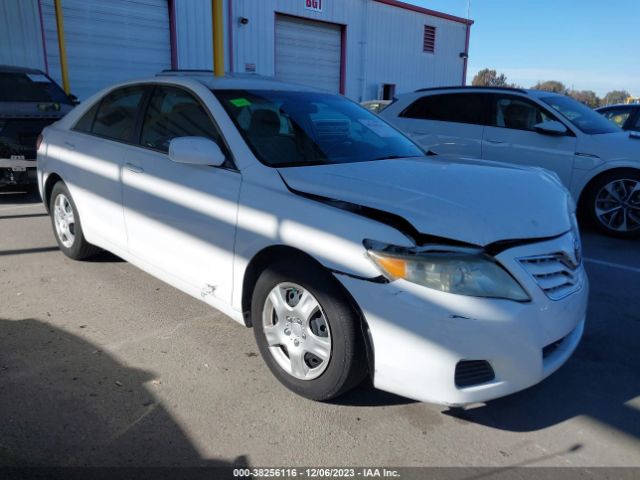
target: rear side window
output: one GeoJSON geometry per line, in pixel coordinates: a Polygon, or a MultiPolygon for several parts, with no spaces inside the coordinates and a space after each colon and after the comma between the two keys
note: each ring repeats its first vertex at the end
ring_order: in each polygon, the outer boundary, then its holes
{"type": "Polygon", "coordinates": [[[165,152],[169,150],[169,143],[174,138],[189,136],[205,137],[215,141],[224,150],[223,143],[213,123],[204,108],[191,94],[179,88],[158,86],[155,90],[146,113],[142,129],[141,145],[165,152]]]}
{"type": "Polygon", "coordinates": [[[117,90],[109,94],[100,102],[95,119],[93,122],[92,133],[99,136],[115,140],[130,142],[134,133],[136,116],[142,99],[144,94],[144,87],[126,87],[117,90]]]}
{"type": "Polygon", "coordinates": [[[433,95],[425,96],[417,100],[404,110],[399,117],[459,123],[474,124],[483,124],[485,119],[485,111],[487,95],[479,93],[462,93],[458,94],[451,94],[433,95]]]}

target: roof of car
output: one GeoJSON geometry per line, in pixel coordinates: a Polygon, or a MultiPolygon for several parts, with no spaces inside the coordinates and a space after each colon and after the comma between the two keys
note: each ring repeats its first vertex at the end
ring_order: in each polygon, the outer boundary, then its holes
{"type": "Polygon", "coordinates": [[[255,74],[244,74],[240,73],[226,74],[221,77],[214,76],[213,72],[209,70],[164,70],[155,76],[158,77],[185,77],[191,80],[195,80],[201,83],[210,89],[217,90],[235,89],[260,90],[284,90],[297,91],[324,92],[322,90],[307,86],[287,83],[279,81],[274,78],[255,74]]]}
{"type": "Polygon", "coordinates": [[[529,95],[536,97],[560,95],[559,94],[551,92],[539,90],[510,87],[475,86],[442,86],[440,87],[434,87],[418,89],[413,93],[422,93],[446,91],[458,92],[462,91],[467,92],[481,91],[507,92],[529,95]]]}
{"type": "Polygon", "coordinates": [[[596,109],[597,111],[616,108],[640,108],[640,103],[631,103],[627,104],[623,103],[619,103],[617,104],[613,104],[600,107],[596,109]]]}
{"type": "Polygon", "coordinates": [[[38,69],[25,67],[6,65],[0,65],[0,73],[22,73],[39,74],[44,73],[38,69]]]}

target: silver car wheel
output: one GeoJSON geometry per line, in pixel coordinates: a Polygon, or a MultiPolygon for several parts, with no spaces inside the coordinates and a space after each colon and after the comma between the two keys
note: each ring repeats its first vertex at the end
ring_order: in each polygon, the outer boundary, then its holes
{"type": "Polygon", "coordinates": [[[53,214],[56,233],[63,246],[67,248],[71,248],[75,241],[75,219],[72,207],[67,197],[63,194],[58,194],[55,200],[53,214]]]}
{"type": "Polygon", "coordinates": [[[595,212],[598,219],[606,228],[620,232],[630,232],[640,230],[640,182],[632,179],[617,179],[607,184],[601,188],[596,197],[595,202],[595,212]]]}
{"type": "Polygon", "coordinates": [[[318,301],[309,291],[294,283],[280,283],[271,290],[265,301],[262,313],[263,330],[270,352],[280,367],[293,377],[302,380],[312,380],[318,378],[326,369],[331,358],[332,344],[330,328],[324,313],[318,301]]]}

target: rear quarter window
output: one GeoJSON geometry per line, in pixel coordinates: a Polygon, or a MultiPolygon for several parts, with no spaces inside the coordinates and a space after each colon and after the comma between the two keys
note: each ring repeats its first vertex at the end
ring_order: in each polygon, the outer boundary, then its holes
{"type": "Polygon", "coordinates": [[[91,131],[93,124],[100,102],[97,102],[79,119],[73,128],[73,130],[80,132],[87,133],[91,133],[91,131]]]}

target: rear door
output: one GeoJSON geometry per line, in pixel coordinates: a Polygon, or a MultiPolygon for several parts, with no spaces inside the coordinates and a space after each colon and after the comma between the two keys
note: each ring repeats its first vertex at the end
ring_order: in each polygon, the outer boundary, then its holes
{"type": "Polygon", "coordinates": [[[64,176],[79,209],[87,239],[91,242],[97,235],[101,239],[99,243],[103,247],[113,246],[115,251],[126,248],[126,237],[122,205],[121,169],[123,165],[126,152],[130,147],[135,129],[136,118],[145,95],[146,86],[131,86],[116,89],[94,105],[54,147],[49,146],[48,155],[56,157],[67,164],[68,168],[64,176]]]}
{"type": "Polygon", "coordinates": [[[398,127],[424,148],[438,154],[462,155],[474,158],[482,158],[482,143],[487,99],[487,95],[483,93],[448,93],[445,94],[426,95],[416,100],[411,104],[395,118],[391,119],[398,127]]]}
{"type": "Polygon", "coordinates": [[[490,94],[489,123],[484,130],[482,153],[482,159],[546,168],[557,173],[565,185],[570,185],[573,169],[576,146],[576,138],[570,129],[566,135],[549,135],[538,133],[534,127],[537,123],[547,120],[560,121],[556,116],[536,103],[524,97],[511,94],[490,94]]]}
{"type": "Polygon", "coordinates": [[[230,303],[236,214],[241,180],[241,174],[232,167],[230,155],[218,130],[206,109],[191,92],[179,87],[157,85],[154,91],[143,118],[138,144],[127,151],[122,173],[124,210],[129,252],[147,264],[162,271],[203,294],[212,293],[217,298],[230,303]],[[205,137],[216,141],[226,155],[229,164],[222,167],[180,164],[169,160],[168,150],[171,139],[185,136],[205,137]]]}

